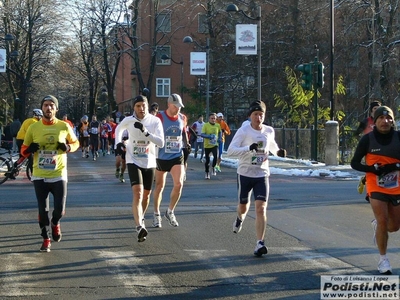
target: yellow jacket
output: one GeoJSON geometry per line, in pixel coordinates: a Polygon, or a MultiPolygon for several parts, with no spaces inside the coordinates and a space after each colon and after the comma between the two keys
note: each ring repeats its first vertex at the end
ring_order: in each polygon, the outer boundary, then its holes
{"type": "Polygon", "coordinates": [[[27,119],[22,123],[22,124],[20,129],[17,134],[16,139],[23,140],[24,140],[25,136],[26,133],[30,125],[38,121],[39,120],[34,117],[27,119]]]}

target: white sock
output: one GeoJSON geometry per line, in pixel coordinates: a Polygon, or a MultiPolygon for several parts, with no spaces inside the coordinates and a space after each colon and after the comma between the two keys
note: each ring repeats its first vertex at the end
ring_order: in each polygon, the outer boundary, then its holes
{"type": "Polygon", "coordinates": [[[380,255],[380,261],[384,261],[383,260],[387,259],[387,257],[385,253],[384,255],[380,255]]]}
{"type": "Polygon", "coordinates": [[[172,210],[168,208],[167,211],[169,214],[174,212],[172,210]]]}

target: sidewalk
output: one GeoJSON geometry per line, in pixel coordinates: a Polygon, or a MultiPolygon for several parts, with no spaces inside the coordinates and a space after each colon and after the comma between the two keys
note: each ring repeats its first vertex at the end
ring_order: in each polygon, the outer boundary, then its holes
{"type": "MultiPolygon", "coordinates": [[[[278,175],[296,176],[313,177],[322,177],[358,180],[364,173],[352,169],[350,165],[327,166],[323,163],[313,163],[310,161],[272,156],[269,156],[269,162],[271,174],[278,175]]],[[[223,159],[221,164],[226,167],[237,168],[237,159],[224,154],[223,159]]]]}

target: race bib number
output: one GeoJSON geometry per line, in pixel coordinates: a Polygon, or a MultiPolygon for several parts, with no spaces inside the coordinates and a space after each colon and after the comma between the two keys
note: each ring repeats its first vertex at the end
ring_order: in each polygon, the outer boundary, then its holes
{"type": "Polygon", "coordinates": [[[198,137],[197,140],[197,142],[203,142],[203,137],[198,137]]]}
{"type": "Polygon", "coordinates": [[[251,157],[251,164],[254,165],[262,165],[267,158],[267,156],[264,152],[260,153],[262,152],[258,153],[257,153],[251,157]]]}
{"type": "Polygon", "coordinates": [[[89,135],[88,131],[86,130],[83,131],[83,136],[86,137],[90,136],[89,135]]]}
{"type": "Polygon", "coordinates": [[[210,137],[209,142],[211,145],[216,145],[217,143],[217,139],[215,135],[211,135],[211,139],[210,137]]]}
{"type": "Polygon", "coordinates": [[[92,127],[91,129],[91,133],[94,134],[98,134],[98,128],[96,127],[92,127]]]}
{"type": "Polygon", "coordinates": [[[167,136],[166,139],[165,149],[165,153],[177,153],[181,152],[182,146],[182,144],[181,137],[173,136],[167,136]]]}
{"type": "Polygon", "coordinates": [[[397,171],[393,171],[395,172],[391,172],[382,176],[377,176],[378,184],[379,187],[390,189],[392,188],[396,188],[399,186],[398,181],[399,172],[397,171]]]}
{"type": "Polygon", "coordinates": [[[57,151],[49,151],[43,150],[39,152],[39,161],[38,166],[40,169],[53,170],[56,168],[56,165],[57,151]]]}
{"type": "Polygon", "coordinates": [[[133,156],[135,157],[142,158],[146,158],[148,157],[149,149],[149,143],[145,141],[136,140],[138,141],[133,141],[133,156]]]}

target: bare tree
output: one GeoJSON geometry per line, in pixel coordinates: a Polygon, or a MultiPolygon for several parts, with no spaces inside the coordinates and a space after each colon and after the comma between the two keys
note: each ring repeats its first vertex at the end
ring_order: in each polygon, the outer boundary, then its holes
{"type": "Polygon", "coordinates": [[[24,1],[20,0],[12,1],[5,0],[3,3],[3,20],[2,33],[5,35],[10,34],[15,38],[6,45],[8,66],[7,79],[10,90],[15,100],[14,117],[22,120],[26,118],[27,112],[31,105],[31,99],[30,95],[34,95],[41,90],[36,84],[43,76],[48,68],[50,59],[55,53],[56,45],[60,45],[59,35],[58,34],[63,24],[59,14],[52,9],[59,4],[57,0],[44,0],[36,1],[32,0],[24,1]]]}

